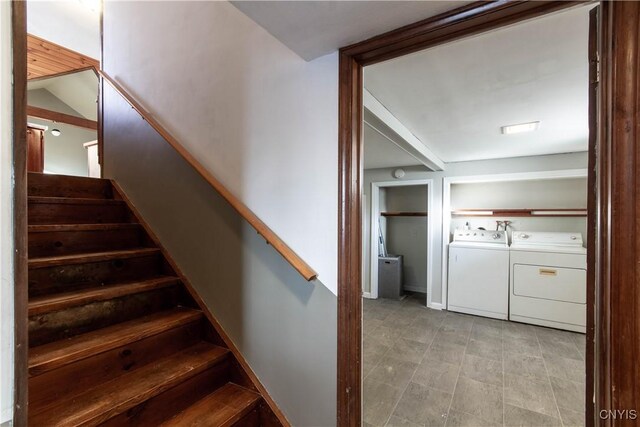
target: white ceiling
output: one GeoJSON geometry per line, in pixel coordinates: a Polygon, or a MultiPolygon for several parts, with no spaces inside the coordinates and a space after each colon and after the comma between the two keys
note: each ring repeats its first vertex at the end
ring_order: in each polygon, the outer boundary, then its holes
{"type": "Polygon", "coordinates": [[[583,151],[587,149],[588,123],[588,10],[592,6],[566,11],[447,44],[365,68],[365,88],[444,162],[451,162],[583,151]],[[500,126],[540,120],[540,127],[536,132],[514,135],[501,135],[500,126]]]}
{"type": "Polygon", "coordinates": [[[86,118],[92,120],[97,120],[97,106],[96,102],[98,95],[98,80],[96,74],[91,70],[79,72],[55,77],[40,79],[28,82],[28,90],[45,89],[86,118]]]}
{"type": "Polygon", "coordinates": [[[305,60],[311,60],[335,51],[345,46],[438,14],[469,3],[469,1],[450,1],[266,1],[230,1],[233,5],[261,26],[305,60]]]}
{"type": "Polygon", "coordinates": [[[371,169],[389,167],[397,167],[417,165],[422,165],[422,163],[382,135],[372,127],[365,123],[364,128],[364,169],[371,169]]]}
{"type": "Polygon", "coordinates": [[[100,60],[100,0],[57,0],[53,1],[33,0],[27,0],[27,29],[28,33],[35,35],[93,58],[100,60]]]}

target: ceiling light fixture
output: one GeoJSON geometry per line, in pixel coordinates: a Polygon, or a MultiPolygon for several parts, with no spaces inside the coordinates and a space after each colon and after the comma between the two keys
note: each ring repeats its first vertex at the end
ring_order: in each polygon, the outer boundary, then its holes
{"type": "Polygon", "coordinates": [[[519,124],[503,126],[501,128],[502,134],[508,135],[513,134],[521,133],[530,132],[534,131],[538,129],[540,122],[536,120],[535,122],[531,122],[519,124]]]}
{"type": "Polygon", "coordinates": [[[52,129],[51,134],[54,136],[59,136],[61,135],[61,131],[58,129],[52,129]]]}

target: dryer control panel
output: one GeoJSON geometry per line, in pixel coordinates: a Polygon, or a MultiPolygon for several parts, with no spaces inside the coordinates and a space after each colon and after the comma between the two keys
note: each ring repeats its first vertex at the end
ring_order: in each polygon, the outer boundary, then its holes
{"type": "Polygon", "coordinates": [[[554,232],[524,231],[514,231],[512,237],[512,244],[520,246],[547,246],[570,247],[583,247],[583,241],[581,233],[554,232]]]}

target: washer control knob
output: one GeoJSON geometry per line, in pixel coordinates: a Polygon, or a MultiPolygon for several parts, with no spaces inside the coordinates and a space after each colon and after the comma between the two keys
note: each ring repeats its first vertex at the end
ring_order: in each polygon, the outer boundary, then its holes
{"type": "Polygon", "coordinates": [[[493,239],[498,239],[500,238],[500,234],[499,233],[495,233],[492,235],[493,239]]]}
{"type": "Polygon", "coordinates": [[[570,238],[572,239],[570,240],[577,240],[577,237],[572,235],[570,238]]]}
{"type": "Polygon", "coordinates": [[[526,234],[522,233],[519,237],[523,239],[528,239],[530,236],[526,234]]]}

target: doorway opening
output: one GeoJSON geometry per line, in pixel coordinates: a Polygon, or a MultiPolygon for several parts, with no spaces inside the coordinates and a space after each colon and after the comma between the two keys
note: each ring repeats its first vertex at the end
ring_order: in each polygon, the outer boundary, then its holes
{"type": "MultiPolygon", "coordinates": [[[[338,420],[355,426],[362,421],[362,379],[360,368],[362,364],[361,281],[362,268],[361,203],[364,158],[363,123],[367,113],[362,107],[368,96],[367,71],[364,67],[384,65],[389,60],[400,58],[457,40],[464,41],[467,36],[487,34],[489,30],[510,28],[534,18],[542,19],[564,9],[585,6],[560,2],[537,3],[473,4],[342,49],[340,60],[340,205],[338,322],[339,326],[338,405],[338,420]]],[[[629,118],[627,112],[611,108],[611,99],[601,93],[611,89],[612,75],[608,72],[617,60],[626,63],[627,59],[610,51],[612,39],[618,33],[617,44],[624,40],[635,53],[637,47],[634,39],[621,35],[630,30],[635,35],[635,26],[625,27],[623,15],[637,15],[636,6],[618,4],[595,7],[589,14],[583,60],[587,62],[587,77],[583,97],[583,108],[588,110],[588,122],[582,125],[588,128],[588,152],[582,149],[577,163],[565,162],[559,167],[556,159],[567,160],[565,154],[546,154],[545,163],[549,170],[584,169],[588,165],[588,189],[587,206],[556,207],[552,206],[530,206],[526,208],[484,209],[480,212],[488,213],[503,224],[495,223],[503,229],[494,232],[503,243],[503,250],[511,250],[509,244],[515,239],[525,239],[520,232],[514,235],[509,218],[526,216],[553,217],[567,216],[586,218],[588,236],[579,236],[575,233],[563,232],[581,254],[576,254],[585,258],[582,277],[587,277],[584,292],[584,341],[572,345],[572,351],[580,352],[581,346],[584,365],[582,373],[585,377],[582,392],[574,393],[584,405],[584,410],[579,414],[587,425],[593,425],[597,413],[593,409],[611,406],[611,394],[628,395],[608,387],[611,365],[604,366],[612,347],[598,347],[597,342],[613,344],[622,352],[622,343],[611,335],[609,330],[602,330],[595,327],[611,321],[610,312],[603,304],[609,304],[611,286],[611,253],[607,248],[613,236],[601,232],[605,223],[618,215],[600,205],[606,200],[612,201],[607,176],[599,175],[603,169],[616,171],[616,179],[624,180],[623,170],[630,172],[619,155],[609,156],[611,144],[621,136],[611,129],[610,115],[629,118]],[[605,63],[598,75],[598,57],[605,63]],[[596,264],[595,259],[606,260],[596,264]],[[589,397],[596,395],[595,403],[589,397]]],[[[517,169],[505,167],[501,159],[496,159],[489,172],[485,170],[462,171],[451,167],[447,172],[461,176],[536,171],[523,166],[523,161],[516,160],[517,169]]],[[[452,405],[442,403],[432,415],[447,419],[452,405]]],[[[536,128],[535,122],[504,123],[504,134],[510,134],[511,125],[536,128]]],[[[449,236],[443,236],[443,244],[450,245],[458,233],[440,228],[440,232],[449,236]]],[[[614,262],[634,272],[633,263],[625,263],[622,258],[614,262]]],[[[621,77],[621,81],[635,81],[636,75],[632,72],[621,77]]],[[[619,354],[615,362],[627,366],[631,362],[619,354]]],[[[479,225],[475,230],[478,238],[487,231],[486,226],[479,225]]],[[[630,317],[616,320],[619,327],[633,321],[630,317]]],[[[434,177],[444,178],[444,173],[430,167],[434,177]]],[[[469,314],[445,313],[446,316],[463,318],[469,314]]],[[[468,211],[461,214],[473,217],[482,216],[476,209],[471,215],[468,211]]],[[[459,212],[453,209],[440,214],[458,216],[459,212]]],[[[561,421],[559,402],[555,402],[557,419],[561,421]]],[[[630,282],[618,281],[615,286],[631,286],[630,282]]],[[[374,94],[375,98],[388,107],[389,102],[374,94]]],[[[549,277],[558,277],[561,271],[557,268],[554,274],[549,273],[549,277]]],[[[540,275],[545,276],[548,270],[541,265],[540,275]]],[[[384,400],[377,396],[379,412],[384,400]]],[[[462,414],[478,415],[468,408],[462,414]]],[[[424,74],[423,84],[433,83],[424,74]]],[[[540,232],[534,229],[536,242],[540,232]]],[[[423,406],[428,412],[434,405],[423,406]]],[[[441,259],[433,265],[440,268],[441,259]]],[[[457,71],[444,66],[444,71],[457,71]]],[[[533,328],[550,326],[526,325],[533,328]]],[[[631,110],[635,104],[628,99],[631,110]]],[[[436,70],[441,63],[437,61],[434,66],[436,70]]],[[[435,98],[436,104],[444,98],[435,98]]],[[[393,404],[388,414],[393,414],[393,404]]],[[[475,320],[470,322],[472,330],[475,320]]],[[[463,123],[455,128],[465,127],[463,123]]],[[[498,75],[505,76],[503,70],[498,75]]]]}
{"type": "Polygon", "coordinates": [[[99,59],[101,55],[100,36],[100,2],[86,2],[76,5],[66,2],[49,2],[27,1],[27,102],[28,172],[78,176],[100,177],[100,168],[98,158],[98,111],[99,79],[95,70],[99,68],[99,59]]]}

